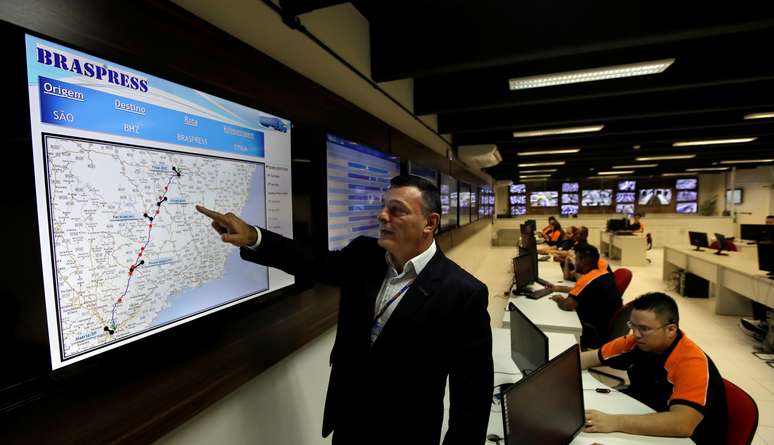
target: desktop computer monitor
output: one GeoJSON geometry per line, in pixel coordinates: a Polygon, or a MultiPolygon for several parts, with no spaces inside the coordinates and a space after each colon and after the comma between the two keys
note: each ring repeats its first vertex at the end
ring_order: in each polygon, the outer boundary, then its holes
{"type": "Polygon", "coordinates": [[[523,289],[534,281],[532,253],[521,254],[513,258],[513,264],[514,280],[517,290],[523,289]]]}
{"type": "Polygon", "coordinates": [[[607,222],[607,232],[614,232],[627,229],[629,224],[628,218],[621,218],[619,219],[609,219],[607,222]]]}
{"type": "Polygon", "coordinates": [[[505,445],[528,444],[555,445],[569,444],[585,424],[585,416],[579,354],[579,345],[574,345],[558,356],[511,386],[503,393],[502,406],[504,441],[505,445]]]}
{"type": "Polygon", "coordinates": [[[717,245],[717,250],[714,255],[726,255],[728,254],[722,252],[724,249],[726,245],[726,239],[724,235],[717,233],[715,233],[715,237],[717,241],[718,247],[717,245]]]}
{"type": "Polygon", "coordinates": [[[739,237],[744,240],[755,241],[774,241],[774,225],[760,224],[741,224],[740,228],[741,232],[739,237]]]}
{"type": "Polygon", "coordinates": [[[526,224],[521,224],[520,229],[521,237],[520,246],[526,249],[532,250],[536,250],[536,242],[534,234],[534,229],[530,225],[526,224]]]}
{"type": "Polygon", "coordinates": [[[709,247],[708,239],[706,233],[700,232],[696,232],[688,231],[689,236],[690,244],[696,247],[695,251],[701,251],[701,247],[709,247]]]}
{"type": "Polygon", "coordinates": [[[531,227],[533,235],[537,232],[537,226],[536,221],[532,219],[529,219],[525,221],[525,224],[531,227]]]}
{"type": "Polygon", "coordinates": [[[758,264],[759,269],[768,272],[768,278],[774,279],[774,241],[764,241],[758,243],[757,247],[758,253],[758,264]]]}
{"type": "Polygon", "coordinates": [[[511,348],[511,355],[512,359],[523,375],[533,372],[548,362],[548,337],[522,312],[518,308],[514,306],[510,314],[511,348]]]}
{"type": "Polygon", "coordinates": [[[540,281],[538,276],[539,274],[538,257],[536,247],[534,244],[531,248],[527,248],[519,247],[519,255],[529,255],[532,261],[533,268],[532,271],[532,281],[540,281]]]}

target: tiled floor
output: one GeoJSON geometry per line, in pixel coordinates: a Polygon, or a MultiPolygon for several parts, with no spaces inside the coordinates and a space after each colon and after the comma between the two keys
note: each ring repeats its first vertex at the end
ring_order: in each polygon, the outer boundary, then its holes
{"type": "MultiPolygon", "coordinates": [[[[624,300],[628,301],[643,293],[651,291],[664,291],[673,296],[679,304],[682,330],[702,347],[713,360],[723,376],[743,389],[755,399],[759,410],[759,424],[753,445],[774,445],[774,369],[754,356],[751,340],[737,328],[738,317],[714,315],[714,300],[685,298],[668,289],[668,283],[661,280],[662,266],[662,250],[655,249],[647,253],[653,263],[644,267],[631,267],[633,279],[624,296],[624,300]]],[[[492,247],[480,253],[480,261],[473,273],[488,285],[490,292],[490,312],[493,326],[499,327],[502,319],[502,312],[507,300],[502,294],[508,289],[511,280],[510,261],[515,249],[511,247],[492,247]]]]}

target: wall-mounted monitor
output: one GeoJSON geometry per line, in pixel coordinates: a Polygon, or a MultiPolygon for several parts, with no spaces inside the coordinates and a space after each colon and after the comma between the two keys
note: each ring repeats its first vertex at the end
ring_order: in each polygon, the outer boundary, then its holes
{"type": "Polygon", "coordinates": [[[628,191],[632,192],[635,191],[636,185],[636,181],[634,180],[621,180],[623,181],[618,181],[618,191],[628,191]]]}
{"type": "Polygon", "coordinates": [[[447,174],[441,173],[440,176],[440,185],[439,189],[440,195],[442,212],[441,217],[441,228],[445,229],[457,226],[458,222],[457,217],[457,180],[447,174]]]}
{"type": "Polygon", "coordinates": [[[526,205],[527,198],[526,195],[510,195],[509,197],[509,201],[511,205],[526,205]]]}
{"type": "Polygon", "coordinates": [[[698,195],[696,191],[677,191],[676,196],[676,201],[678,202],[697,201],[698,195]]]}
{"type": "Polygon", "coordinates": [[[389,187],[389,182],[392,177],[400,174],[400,163],[396,157],[370,147],[329,134],[327,138],[327,182],[328,248],[332,250],[341,249],[357,236],[367,236],[378,237],[379,233],[378,213],[382,207],[382,195],[389,187]]]}
{"type": "Polygon", "coordinates": [[[635,201],[635,193],[633,192],[620,192],[616,194],[616,203],[634,203],[635,201]]]}
{"type": "Polygon", "coordinates": [[[656,188],[658,189],[641,189],[639,197],[638,204],[643,206],[660,205],[670,205],[672,198],[672,189],[656,188]]]}
{"type": "Polygon", "coordinates": [[[509,193],[514,194],[522,194],[526,193],[526,185],[524,184],[513,184],[509,186],[509,193]]]}
{"type": "Polygon", "coordinates": [[[438,184],[439,176],[438,172],[436,170],[418,165],[418,164],[413,161],[408,161],[408,173],[411,175],[417,176],[427,180],[436,186],[438,184]]]}
{"type": "Polygon", "coordinates": [[[579,209],[578,205],[562,205],[561,208],[561,215],[574,215],[578,214],[578,209],[579,209]]]}
{"type": "Polygon", "coordinates": [[[465,225],[471,222],[471,209],[472,205],[471,198],[471,188],[469,184],[463,183],[459,183],[459,225],[465,225]]]}
{"type": "Polygon", "coordinates": [[[582,206],[612,206],[612,196],[613,192],[612,189],[589,189],[582,191],[582,198],[581,202],[582,206]]]}
{"type": "Polygon", "coordinates": [[[676,180],[675,189],[680,190],[695,190],[697,187],[697,178],[684,178],[676,180]]]}
{"type": "Polygon", "coordinates": [[[530,205],[533,207],[554,207],[558,206],[558,191],[539,191],[530,193],[530,205]]]}
{"type": "Polygon", "coordinates": [[[570,194],[564,193],[562,195],[562,204],[578,204],[579,202],[579,195],[575,193],[570,194]]]}
{"type": "Polygon", "coordinates": [[[697,213],[697,202],[686,202],[680,203],[679,201],[676,205],[676,213],[687,214],[697,213]]]}
{"type": "Polygon", "coordinates": [[[624,214],[631,215],[635,213],[635,205],[633,204],[616,204],[616,213],[620,213],[624,214]]]}
{"type": "Polygon", "coordinates": [[[525,215],[526,213],[526,206],[511,206],[510,209],[510,214],[513,216],[525,215]]]}
{"type": "Polygon", "coordinates": [[[208,219],[196,211],[196,203],[221,212],[233,211],[248,222],[292,238],[291,150],[290,121],[30,35],[25,39],[34,177],[49,350],[52,368],[58,369],[295,283],[292,275],[240,260],[239,250],[224,242],[213,232],[208,219]]]}
{"type": "Polygon", "coordinates": [[[743,202],[743,188],[737,188],[732,191],[730,190],[726,190],[726,199],[727,203],[740,204],[743,202]]]}
{"type": "Polygon", "coordinates": [[[566,183],[562,183],[562,192],[575,193],[577,193],[579,189],[579,183],[577,182],[564,182],[566,183]]]}

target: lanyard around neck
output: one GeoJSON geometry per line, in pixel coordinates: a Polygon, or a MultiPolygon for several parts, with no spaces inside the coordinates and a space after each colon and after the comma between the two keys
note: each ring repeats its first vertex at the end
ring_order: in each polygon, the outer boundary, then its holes
{"type": "Polygon", "coordinates": [[[405,285],[392,297],[388,301],[377,313],[374,318],[374,322],[375,324],[384,313],[400,296],[404,294],[415,280],[413,279],[405,285]]]}

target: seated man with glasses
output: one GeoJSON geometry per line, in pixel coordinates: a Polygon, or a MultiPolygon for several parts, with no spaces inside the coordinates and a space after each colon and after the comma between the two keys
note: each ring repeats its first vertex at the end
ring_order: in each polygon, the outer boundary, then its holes
{"type": "Polygon", "coordinates": [[[727,415],[724,383],[712,360],[679,329],[679,314],[675,301],[666,294],[655,292],[642,295],[632,302],[633,309],[628,324],[631,330],[630,334],[613,340],[597,350],[581,352],[581,365],[583,369],[604,365],[627,371],[631,384],[624,392],[652,408],[656,413],[641,415],[612,415],[594,410],[587,410],[585,432],[610,432],[617,431],[634,434],[657,436],[689,437],[698,445],[724,442],[726,435],[727,415]]]}

